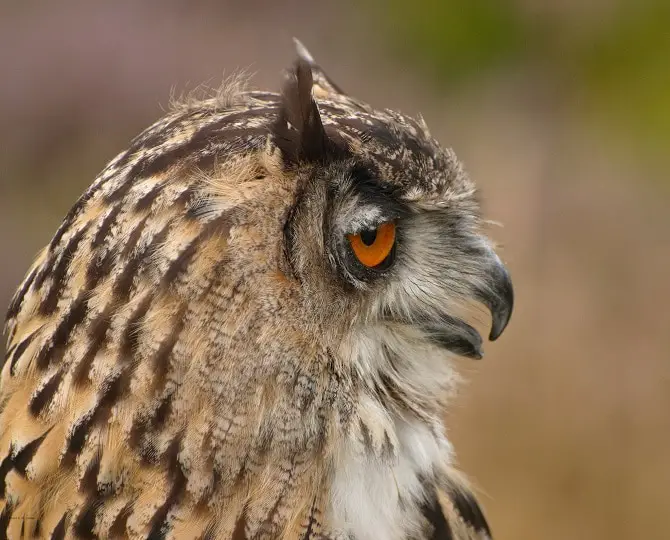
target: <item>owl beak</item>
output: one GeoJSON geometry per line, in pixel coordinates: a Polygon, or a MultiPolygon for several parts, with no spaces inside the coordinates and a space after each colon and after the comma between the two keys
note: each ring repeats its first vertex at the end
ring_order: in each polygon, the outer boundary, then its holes
{"type": "Polygon", "coordinates": [[[435,344],[460,356],[475,359],[480,359],[483,357],[482,344],[482,338],[477,330],[464,321],[445,314],[440,319],[439,323],[435,321],[429,324],[422,325],[422,329],[425,333],[427,338],[435,344]]]}
{"type": "MultiPolygon", "coordinates": [[[[474,298],[488,308],[492,317],[492,325],[489,335],[489,340],[493,341],[499,338],[509,322],[513,308],[514,297],[511,279],[508,271],[493,250],[488,250],[485,258],[486,262],[485,280],[482,285],[474,290],[474,298]]],[[[482,338],[478,331],[462,319],[443,313],[435,319],[431,317],[418,321],[418,325],[428,339],[434,344],[461,356],[474,359],[479,359],[483,358],[482,338]]],[[[395,320],[392,316],[388,316],[387,320],[395,320]]]]}
{"type": "Polygon", "coordinates": [[[489,336],[489,340],[493,341],[499,338],[505,329],[511,317],[514,301],[514,295],[512,283],[509,273],[497,255],[490,249],[490,265],[488,271],[488,278],[482,287],[478,288],[475,294],[475,298],[482,303],[490,310],[492,317],[492,325],[489,336]]]}
{"type": "MultiPolygon", "coordinates": [[[[500,337],[509,322],[513,308],[514,295],[512,283],[509,273],[496,254],[491,249],[487,255],[488,266],[486,274],[487,278],[482,286],[475,290],[475,298],[490,310],[492,318],[492,325],[488,339],[492,341],[500,337]]],[[[477,330],[464,321],[449,315],[443,314],[438,321],[423,324],[422,329],[430,340],[437,345],[464,357],[479,359],[483,357],[482,344],[482,338],[477,330]]]]}

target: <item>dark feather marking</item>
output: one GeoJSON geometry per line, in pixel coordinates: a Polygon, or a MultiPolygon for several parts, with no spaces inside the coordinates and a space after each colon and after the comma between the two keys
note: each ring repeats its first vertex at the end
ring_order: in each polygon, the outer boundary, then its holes
{"type": "Polygon", "coordinates": [[[132,512],[134,502],[129,502],[122,508],[114,520],[109,530],[109,538],[120,538],[125,536],[126,530],[127,521],[130,516],[132,512]]]}
{"type": "Polygon", "coordinates": [[[153,429],[157,430],[161,430],[172,411],[172,407],[174,394],[169,392],[161,401],[159,406],[156,410],[153,418],[151,424],[153,429]]]}
{"type": "Polygon", "coordinates": [[[171,321],[169,334],[160,344],[154,355],[152,362],[156,370],[153,383],[154,389],[162,388],[165,382],[169,366],[169,360],[173,349],[179,338],[185,323],[184,317],[187,310],[187,305],[182,305],[171,321]]]}
{"type": "Polygon", "coordinates": [[[245,533],[246,529],[246,515],[244,509],[238,518],[235,527],[231,540],[246,540],[247,537],[245,533]]]}
{"type": "Polygon", "coordinates": [[[227,142],[222,142],[217,145],[212,144],[204,148],[197,153],[193,155],[189,162],[189,166],[200,171],[210,171],[220,162],[222,158],[227,157],[235,153],[249,152],[255,149],[259,149],[265,144],[267,136],[266,132],[258,130],[254,133],[245,136],[241,134],[234,140],[227,142]]]}
{"type": "Polygon", "coordinates": [[[138,344],[139,336],[140,322],[146,314],[154,297],[148,294],[141,302],[129,318],[123,331],[121,337],[121,345],[119,351],[119,360],[122,361],[131,359],[138,344]]]}
{"type": "MultiPolygon", "coordinates": [[[[133,185],[133,181],[136,177],[132,174],[137,165],[136,163],[124,176],[123,183],[114,190],[104,195],[103,201],[108,204],[122,201],[131,189],[133,185]]],[[[126,156],[132,157],[132,152],[128,151],[126,156]]]]}
{"type": "Polygon", "coordinates": [[[10,521],[12,518],[13,510],[13,506],[10,501],[6,501],[5,506],[0,516],[0,540],[6,540],[8,537],[7,530],[9,526],[10,521]]]}
{"type": "Polygon", "coordinates": [[[34,280],[34,285],[36,289],[41,287],[48,276],[55,263],[58,253],[57,253],[50,249],[48,252],[48,256],[40,266],[34,280]]]}
{"type": "Polygon", "coordinates": [[[70,209],[66,215],[51,241],[48,250],[53,251],[59,243],[62,237],[74,221],[76,217],[87,203],[92,197],[97,189],[102,186],[92,185],[76,202],[70,209]]]}
{"type": "Polygon", "coordinates": [[[190,223],[196,222],[200,221],[200,217],[205,209],[209,207],[210,203],[209,196],[204,196],[199,198],[195,198],[187,204],[186,209],[183,215],[185,220],[190,223]]]}
{"type": "MultiPolygon", "coordinates": [[[[142,159],[133,166],[127,175],[132,178],[148,177],[162,173],[177,163],[184,163],[197,158],[198,154],[208,147],[238,138],[262,135],[268,131],[264,127],[253,128],[232,128],[220,129],[230,123],[225,117],[220,121],[203,127],[193,135],[191,139],[183,144],[167,150],[160,154],[142,159]]],[[[248,118],[254,115],[251,111],[245,111],[248,118]]]]}
{"type": "Polygon", "coordinates": [[[89,495],[89,498],[95,498],[102,494],[98,490],[97,480],[100,470],[101,460],[102,456],[100,451],[96,451],[93,457],[87,465],[84,473],[80,481],[79,486],[80,491],[89,495]]]}
{"type": "Polygon", "coordinates": [[[66,450],[62,462],[64,466],[71,466],[74,462],[75,456],[79,454],[83,448],[90,427],[93,423],[94,416],[97,409],[97,403],[94,408],[81,417],[74,425],[69,435],[66,440],[66,450]]]}
{"type": "Polygon", "coordinates": [[[165,502],[158,508],[150,520],[151,528],[147,540],[161,540],[165,538],[169,529],[168,515],[171,508],[178,504],[185,490],[187,481],[178,460],[178,455],[181,444],[181,435],[178,435],[171,443],[165,455],[166,467],[172,478],[172,486],[169,493],[166,498],[165,502]]]}
{"type": "Polygon", "coordinates": [[[17,343],[15,343],[6,350],[4,362],[6,363],[6,362],[12,355],[17,346],[17,343]]]}
{"type": "MultiPolygon", "coordinates": [[[[256,128],[247,127],[250,121],[260,119],[264,122],[267,118],[275,115],[279,109],[279,102],[263,107],[247,109],[229,113],[214,122],[203,126],[200,130],[196,131],[190,141],[187,141],[185,145],[193,145],[197,147],[205,146],[203,144],[219,137],[220,136],[227,140],[227,133],[238,133],[246,129],[251,130],[255,130],[256,128]],[[244,123],[244,126],[236,125],[231,125],[240,121],[244,123]]],[[[279,97],[275,94],[275,98],[279,97]]]]}
{"type": "Polygon", "coordinates": [[[41,538],[42,536],[42,520],[43,519],[39,518],[35,520],[35,523],[33,533],[33,537],[36,538],[41,538]]]}
{"type": "Polygon", "coordinates": [[[176,127],[183,128],[183,124],[193,117],[193,113],[188,113],[183,115],[179,115],[165,123],[163,119],[159,120],[158,125],[153,125],[146,129],[131,140],[129,147],[129,154],[134,154],[141,150],[145,150],[151,148],[164,144],[174,132],[176,127]]]}
{"type": "Polygon", "coordinates": [[[142,464],[151,465],[156,465],[159,463],[160,457],[155,439],[151,437],[144,436],[136,447],[138,453],[142,464]]]}
{"type": "Polygon", "coordinates": [[[74,531],[79,537],[86,538],[97,538],[93,531],[95,524],[97,511],[107,496],[98,489],[97,478],[100,470],[101,456],[101,452],[97,450],[91,460],[88,464],[80,482],[79,490],[88,495],[85,505],[75,522],[74,527],[74,531]]]}
{"type": "Polygon", "coordinates": [[[403,391],[401,387],[397,385],[388,374],[382,374],[379,379],[384,393],[401,412],[412,414],[420,419],[426,419],[426,414],[423,409],[415,404],[417,398],[411,399],[403,391]]]}
{"type": "Polygon", "coordinates": [[[53,334],[50,341],[45,344],[40,350],[36,358],[36,364],[38,368],[42,370],[48,367],[52,361],[60,359],[63,353],[63,348],[67,343],[71,334],[77,325],[82,322],[86,315],[87,311],[87,297],[86,293],[82,291],[73,302],[68,312],[61,320],[53,334]]]}
{"type": "Polygon", "coordinates": [[[132,286],[133,279],[139,272],[141,263],[147,259],[167,237],[168,232],[171,226],[169,221],[153,238],[150,243],[140,250],[126,262],[125,266],[121,274],[117,279],[113,287],[113,292],[119,296],[119,301],[124,302],[129,298],[132,286]]]}
{"type": "Polygon", "coordinates": [[[130,256],[130,255],[137,245],[140,239],[145,226],[149,218],[149,214],[141,219],[139,223],[134,227],[125,243],[120,257],[122,260],[130,256]]]}
{"type": "MultiPolygon", "coordinates": [[[[394,380],[390,373],[380,375],[379,381],[380,385],[376,385],[376,390],[387,400],[398,408],[403,414],[408,413],[415,415],[419,419],[426,420],[426,414],[421,406],[417,406],[415,402],[417,398],[410,399],[402,389],[394,380]]],[[[399,376],[397,367],[398,357],[391,349],[384,345],[382,349],[390,365],[391,371],[397,377],[399,376]]]]}
{"type": "Polygon", "coordinates": [[[19,290],[12,299],[6,314],[6,319],[9,320],[15,317],[18,313],[28,291],[35,279],[38,270],[38,266],[35,266],[25,279],[19,290]]]}
{"type": "Polygon", "coordinates": [[[453,535],[450,526],[443,513],[436,490],[432,485],[426,485],[426,499],[422,505],[421,511],[423,515],[429,522],[433,529],[432,535],[427,540],[453,540],[453,535]]]}
{"type": "Polygon", "coordinates": [[[102,277],[108,274],[111,269],[112,254],[107,250],[99,248],[104,245],[104,241],[112,227],[117,220],[124,205],[116,204],[103,220],[95,234],[90,244],[94,255],[86,271],[86,286],[90,291],[94,288],[102,277]]]}
{"type": "Polygon", "coordinates": [[[52,429],[50,427],[44,434],[27,444],[20,450],[16,454],[13,458],[14,469],[20,474],[25,477],[27,468],[41,444],[52,429]]]}
{"type": "Polygon", "coordinates": [[[60,258],[50,273],[52,281],[51,285],[46,295],[39,308],[40,315],[50,315],[56,309],[58,301],[64,287],[64,281],[71,262],[80,242],[91,224],[87,223],[70,238],[62,252],[60,258]]]}
{"type": "Polygon", "coordinates": [[[376,166],[370,163],[365,163],[359,162],[352,167],[350,174],[354,181],[353,187],[361,196],[364,202],[376,205],[381,208],[386,216],[386,220],[397,219],[401,219],[412,214],[411,209],[400,200],[402,193],[394,186],[383,180],[383,176],[376,166]]]}
{"type": "Polygon", "coordinates": [[[3,460],[0,464],[0,499],[3,499],[5,497],[6,485],[6,477],[9,472],[13,469],[13,459],[14,447],[13,443],[11,443],[7,454],[3,460]]]}
{"type": "Polygon", "coordinates": [[[74,426],[66,440],[66,450],[63,459],[64,465],[68,466],[72,464],[75,458],[82,450],[91,427],[96,423],[104,420],[109,413],[112,406],[123,392],[127,389],[129,383],[127,372],[122,371],[116,373],[104,380],[99,391],[97,400],[93,408],[80,418],[80,419],[74,426]]]}
{"type": "Polygon", "coordinates": [[[118,204],[113,206],[111,210],[102,221],[91,242],[91,247],[94,248],[101,245],[118,217],[123,205],[118,204]]]}
{"type": "Polygon", "coordinates": [[[107,305],[99,315],[93,320],[91,322],[87,330],[88,336],[91,341],[98,344],[96,350],[105,338],[111,322],[111,318],[115,311],[115,305],[107,305]]]}
{"type": "Polygon", "coordinates": [[[395,448],[390,438],[388,431],[384,430],[384,441],[382,445],[381,452],[382,457],[390,460],[394,458],[395,454],[395,448]]]}
{"type": "Polygon", "coordinates": [[[484,531],[488,536],[492,535],[486,519],[477,501],[472,493],[463,489],[454,489],[449,492],[451,502],[466,524],[470,526],[476,531],[484,531]]]}
{"type": "Polygon", "coordinates": [[[38,417],[44,409],[51,401],[61,383],[64,372],[63,368],[61,368],[51,377],[47,383],[34,393],[29,402],[29,410],[33,416],[38,417]]]}
{"type": "Polygon", "coordinates": [[[363,438],[363,444],[366,451],[372,451],[372,438],[368,427],[362,419],[359,421],[361,433],[363,438]]]}
{"type": "Polygon", "coordinates": [[[91,261],[86,270],[86,289],[90,291],[95,288],[102,278],[108,276],[112,269],[114,252],[110,250],[98,249],[97,252],[93,256],[91,261]]]}
{"type": "Polygon", "coordinates": [[[129,435],[129,443],[131,448],[138,449],[147,463],[152,463],[157,456],[152,440],[147,436],[161,430],[172,411],[173,393],[169,393],[163,397],[159,404],[150,412],[141,412],[134,416],[129,435]]]}
{"type": "Polygon", "coordinates": [[[165,171],[176,162],[184,160],[188,155],[188,150],[185,150],[183,145],[178,147],[168,150],[161,154],[150,158],[145,158],[134,165],[129,174],[132,178],[143,177],[149,177],[165,171]]]}
{"type": "Polygon", "coordinates": [[[13,376],[15,375],[15,371],[16,365],[19,359],[33,340],[38,332],[38,330],[36,330],[17,345],[13,353],[12,357],[10,361],[10,375],[13,376]]]}
{"type": "Polygon", "coordinates": [[[87,380],[93,360],[100,349],[106,338],[107,332],[111,324],[110,315],[114,308],[108,305],[90,324],[88,330],[89,344],[83,356],[75,367],[73,375],[73,382],[77,385],[81,385],[87,380]]]}
{"type": "Polygon", "coordinates": [[[209,170],[216,164],[218,159],[222,157],[227,156],[234,152],[249,151],[254,148],[258,148],[265,144],[268,133],[267,127],[260,126],[258,127],[227,127],[214,133],[208,134],[207,139],[201,143],[201,147],[192,149],[192,155],[189,155],[189,165],[196,167],[201,170],[209,170]]]}
{"type": "Polygon", "coordinates": [[[68,515],[66,511],[63,515],[54,529],[51,536],[51,540],[65,540],[68,515]]]}
{"type": "Polygon", "coordinates": [[[314,526],[319,527],[319,521],[317,517],[319,511],[317,505],[316,499],[315,499],[310,510],[308,517],[308,521],[305,533],[301,540],[313,540],[312,536],[314,532],[314,526]]]}
{"type": "Polygon", "coordinates": [[[230,113],[211,123],[205,125],[195,132],[190,140],[185,142],[180,148],[189,148],[193,151],[206,147],[209,143],[227,141],[238,137],[259,134],[268,132],[263,126],[269,116],[274,116],[279,109],[279,103],[270,106],[247,109],[230,113]],[[249,127],[248,124],[253,120],[261,120],[259,127],[249,127]],[[240,121],[245,125],[232,125],[240,121]]]}
{"type": "Polygon", "coordinates": [[[73,527],[73,531],[76,538],[91,540],[95,540],[97,537],[94,532],[96,514],[100,506],[101,501],[94,497],[89,499],[81,510],[74,522],[73,527]]]}
{"type": "Polygon", "coordinates": [[[234,209],[207,223],[194,239],[190,242],[170,264],[167,269],[161,280],[163,286],[167,285],[173,282],[182,271],[186,270],[192,258],[205,239],[215,234],[219,234],[223,236],[228,236],[230,230],[233,225],[233,219],[236,214],[234,209]]]}
{"type": "Polygon", "coordinates": [[[144,195],[138,199],[134,205],[134,211],[141,211],[149,209],[151,207],[157,196],[164,188],[164,184],[160,182],[155,185],[144,195]]]}

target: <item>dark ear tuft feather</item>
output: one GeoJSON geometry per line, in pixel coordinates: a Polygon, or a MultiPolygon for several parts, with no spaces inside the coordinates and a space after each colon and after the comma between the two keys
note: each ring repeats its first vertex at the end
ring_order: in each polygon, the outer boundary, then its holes
{"type": "Polygon", "coordinates": [[[296,38],[293,39],[298,57],[306,62],[311,68],[314,81],[314,84],[320,87],[329,94],[336,94],[345,95],[344,91],[328,77],[322,68],[314,59],[302,42],[301,42],[296,38]]]}
{"type": "Polygon", "coordinates": [[[312,89],[313,81],[311,67],[304,59],[299,58],[292,69],[286,73],[281,90],[281,107],[279,117],[272,130],[275,136],[276,142],[282,152],[285,161],[291,163],[302,161],[314,162],[327,160],[330,144],[320,117],[317,105],[312,96],[312,89]]]}

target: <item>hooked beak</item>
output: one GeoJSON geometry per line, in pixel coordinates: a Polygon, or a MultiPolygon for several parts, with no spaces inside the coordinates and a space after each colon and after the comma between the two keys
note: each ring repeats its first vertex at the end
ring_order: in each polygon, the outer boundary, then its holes
{"type": "MultiPolygon", "coordinates": [[[[489,336],[489,340],[493,341],[499,338],[508,324],[512,313],[514,298],[512,282],[509,273],[497,255],[491,250],[487,258],[490,262],[485,282],[474,291],[474,298],[488,308],[492,317],[492,324],[489,336]]],[[[483,358],[482,339],[477,330],[464,321],[449,315],[442,315],[441,320],[431,321],[421,326],[432,342],[459,355],[475,359],[483,358]]]]}
{"type": "Polygon", "coordinates": [[[513,310],[514,296],[512,282],[509,274],[506,268],[496,254],[492,252],[492,262],[489,274],[489,279],[487,285],[476,292],[475,298],[489,308],[492,316],[492,325],[489,336],[489,340],[493,341],[499,338],[508,324],[513,310]]]}

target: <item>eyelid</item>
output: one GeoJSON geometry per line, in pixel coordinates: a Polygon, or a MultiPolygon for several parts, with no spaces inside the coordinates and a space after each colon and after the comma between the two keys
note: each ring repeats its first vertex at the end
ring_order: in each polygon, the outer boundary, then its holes
{"type": "Polygon", "coordinates": [[[382,207],[369,205],[364,207],[361,212],[357,212],[356,216],[347,224],[345,235],[353,235],[362,233],[363,231],[376,229],[383,224],[392,221],[397,221],[400,215],[400,212],[394,212],[382,207]]]}

